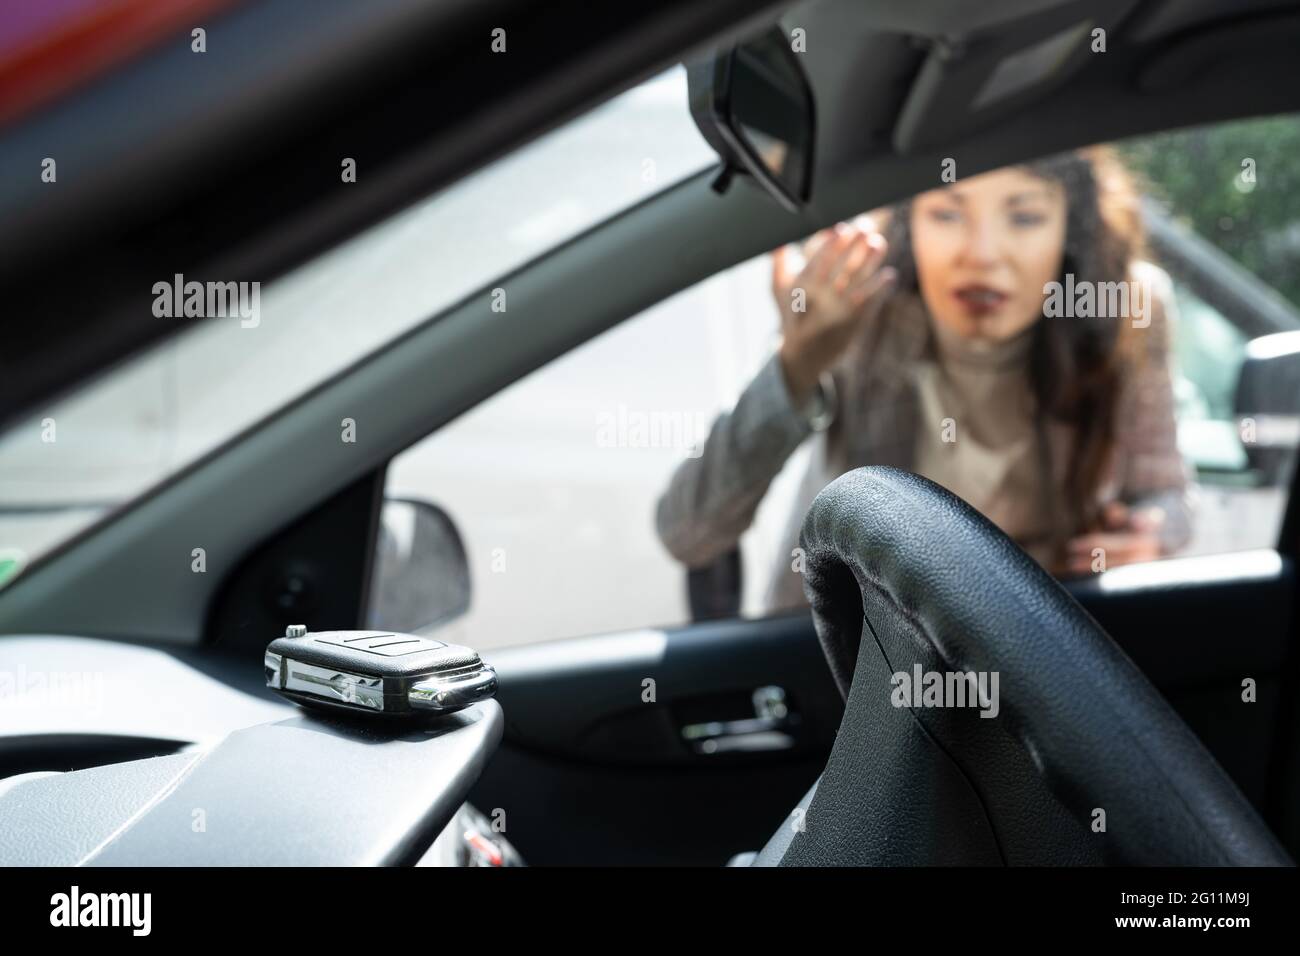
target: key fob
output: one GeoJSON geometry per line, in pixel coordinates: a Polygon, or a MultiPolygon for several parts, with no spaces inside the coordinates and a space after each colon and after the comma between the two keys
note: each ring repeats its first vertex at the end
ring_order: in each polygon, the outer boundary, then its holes
{"type": "Polygon", "coordinates": [[[472,649],[415,635],[378,631],[332,631],[308,632],[304,625],[290,625],[284,636],[273,640],[266,649],[264,662],[267,685],[285,697],[304,706],[382,717],[416,718],[452,713],[496,693],[496,674],[472,649]]]}

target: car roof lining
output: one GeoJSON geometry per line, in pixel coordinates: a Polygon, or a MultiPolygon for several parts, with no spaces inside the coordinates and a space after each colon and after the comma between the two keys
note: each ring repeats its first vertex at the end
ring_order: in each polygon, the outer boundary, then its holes
{"type": "Polygon", "coordinates": [[[825,0],[793,8],[780,18],[786,27],[804,26],[818,53],[804,59],[816,92],[820,122],[816,155],[821,175],[890,149],[905,154],[946,143],[956,148],[964,139],[1047,97],[1068,82],[1067,100],[1085,89],[1109,89],[1122,96],[1152,86],[1166,76],[1183,83],[1195,69],[1223,70],[1243,61],[1263,73],[1291,69],[1300,28],[1296,0],[1243,0],[1228,6],[1217,0],[1049,0],[1000,4],[967,4],[953,11],[938,0],[921,0],[879,8],[849,0],[825,0]],[[1078,25],[1107,31],[1106,53],[1092,53],[1090,31],[1078,36],[1067,59],[1019,91],[987,106],[973,108],[987,79],[1012,56],[1078,25]]]}

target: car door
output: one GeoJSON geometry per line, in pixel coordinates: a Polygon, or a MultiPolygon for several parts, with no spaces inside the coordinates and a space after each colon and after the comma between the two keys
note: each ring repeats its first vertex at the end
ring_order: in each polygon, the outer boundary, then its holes
{"type": "MultiPolygon", "coordinates": [[[[807,612],[767,614],[764,585],[808,450],[796,454],[773,484],[738,551],[715,566],[691,572],[673,564],[654,537],[652,508],[676,462],[689,455],[770,353],[776,326],[764,256],[716,275],[546,366],[392,461],[387,493],[431,500],[447,511],[465,536],[476,596],[470,612],[446,632],[483,650],[499,671],[507,719],[506,743],[475,789],[474,801],[499,813],[525,855],[540,862],[681,862],[715,864],[760,844],[815,779],[833,739],[841,709],[807,612]],[[641,822],[636,836],[620,824],[631,817],[641,822]]],[[[1261,811],[1282,832],[1294,766],[1293,713],[1285,689],[1293,660],[1296,541],[1282,532],[1292,457],[1267,472],[1255,466],[1241,427],[1247,412],[1234,404],[1250,340],[1289,329],[1295,308],[1226,252],[1173,226],[1179,210],[1151,209],[1153,256],[1173,277],[1180,307],[1176,327],[1180,444],[1199,485],[1196,533],[1188,549],[1163,561],[1108,570],[1068,587],[1160,688],[1261,811]]],[[[1218,131],[1266,156],[1276,124],[1257,120],[1218,131]]],[[[1126,148],[1134,166],[1159,142],[1147,139],[1126,148]]],[[[1194,162],[1185,175],[1203,180],[1210,174],[1194,162]]]]}

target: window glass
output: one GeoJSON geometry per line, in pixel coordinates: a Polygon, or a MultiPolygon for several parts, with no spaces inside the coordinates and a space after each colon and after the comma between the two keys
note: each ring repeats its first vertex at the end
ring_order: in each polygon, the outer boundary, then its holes
{"type": "MultiPolygon", "coordinates": [[[[716,161],[689,115],[684,68],[677,66],[343,244],[264,288],[246,283],[238,310],[233,306],[106,375],[0,435],[0,586],[25,564],[272,413],[302,393],[524,262],[716,161]]],[[[158,304],[155,292],[142,289],[141,301],[158,304]]],[[[218,278],[191,276],[185,282],[218,278]]]]}
{"type": "MultiPolygon", "coordinates": [[[[769,289],[770,267],[765,256],[716,275],[594,339],[486,401],[394,459],[388,471],[387,496],[426,500],[444,509],[457,524],[467,552],[473,596],[468,613],[438,634],[480,648],[647,626],[680,624],[690,620],[683,568],[665,550],[656,533],[653,505],[675,470],[707,436],[715,415],[731,406],[775,343],[776,316],[769,289]]],[[[780,486],[745,540],[746,555],[760,567],[779,545],[777,523],[788,488],[780,486]]],[[[761,613],[761,593],[748,596],[751,613],[761,613]]]]}
{"type": "MultiPolygon", "coordinates": [[[[1294,191],[1300,184],[1300,168],[1293,159],[1300,144],[1300,123],[1293,115],[1249,120],[1159,134],[1121,144],[1121,154],[1142,179],[1155,223],[1149,223],[1157,262],[1174,278],[1179,317],[1174,333],[1179,444],[1197,476],[1197,506],[1193,537],[1180,555],[1205,554],[1273,547],[1278,540],[1295,456],[1295,438],[1287,425],[1260,433],[1258,414],[1278,411],[1244,407],[1239,385],[1251,340],[1300,328],[1300,199],[1294,191]]],[[[1273,393],[1269,402],[1285,398],[1273,393]]]]}
{"type": "MultiPolygon", "coordinates": [[[[770,257],[762,256],[714,276],[604,334],[510,387],[396,458],[389,469],[389,495],[433,501],[451,514],[465,540],[474,597],[468,614],[453,625],[452,637],[481,648],[688,621],[701,612],[689,599],[688,579],[723,592],[719,602],[751,617],[775,610],[773,581],[799,562],[788,541],[791,516],[804,506],[804,480],[825,453],[826,433],[812,432],[775,469],[775,476],[739,536],[739,578],[721,559],[696,569],[670,554],[656,522],[657,504],[679,470],[699,461],[715,423],[755,387],[781,339],[770,257]]],[[[1284,443],[1266,448],[1249,433],[1252,409],[1241,407],[1239,380],[1253,340],[1300,327],[1294,304],[1300,291],[1300,189],[1290,189],[1297,124],[1287,117],[1135,140],[1120,150],[1146,199],[1152,246],[1144,256],[1168,277],[1169,340],[1163,362],[1170,446],[1162,478],[1137,480],[1169,483],[1185,472],[1191,502],[1189,532],[1160,557],[1239,551],[1275,545],[1294,448],[1284,443]]],[[[736,442],[756,442],[753,434],[774,428],[778,402],[729,435],[736,442]]],[[[1131,459],[1151,453],[1163,424],[1128,439],[1131,459]]],[[[970,210],[939,208],[931,212],[937,229],[957,228],[970,210]]],[[[712,505],[720,514],[738,505],[724,495],[712,505]]],[[[1038,214],[1019,209],[1012,229],[1038,214]]]]}

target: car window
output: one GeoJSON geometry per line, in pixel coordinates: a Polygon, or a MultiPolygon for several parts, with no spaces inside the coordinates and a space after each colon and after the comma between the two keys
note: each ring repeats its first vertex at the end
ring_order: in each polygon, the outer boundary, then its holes
{"type": "MultiPolygon", "coordinates": [[[[509,387],[393,459],[388,470],[386,496],[431,501],[450,515],[464,539],[473,597],[467,614],[451,625],[450,637],[480,648],[646,626],[679,624],[690,620],[683,570],[657,540],[653,504],[676,468],[706,439],[714,417],[731,405],[775,344],[776,313],[768,289],[771,268],[764,256],[722,272],[606,332],[509,387]]],[[[764,517],[751,529],[744,546],[756,564],[779,547],[777,523],[764,517]]],[[[765,513],[779,519],[788,480],[775,490],[765,513]]],[[[759,612],[761,593],[751,601],[751,611],[759,612]]]]}
{"type": "Polygon", "coordinates": [[[1193,537],[1179,555],[1207,554],[1274,547],[1280,532],[1297,447],[1291,431],[1259,436],[1257,409],[1242,407],[1239,383],[1252,340],[1300,329],[1300,199],[1293,190],[1300,182],[1300,165],[1293,160],[1300,143],[1300,123],[1294,115],[1234,122],[1143,137],[1120,145],[1123,156],[1141,176],[1154,217],[1154,257],[1173,279],[1178,313],[1174,342],[1179,447],[1196,475],[1198,499],[1193,537]]]}
{"type": "MultiPolygon", "coordinates": [[[[1206,302],[1175,276],[1174,286],[1178,308],[1179,324],[1174,336],[1176,361],[1179,372],[1179,419],[1184,424],[1199,420],[1231,422],[1234,410],[1234,392],[1249,336],[1218,310],[1206,302]]],[[[1243,460],[1240,456],[1232,456],[1233,463],[1243,460]]]]}
{"type": "Polygon", "coordinates": [[[1175,334],[1176,388],[1179,447],[1194,468],[1202,484],[1230,482],[1246,470],[1248,461],[1234,416],[1234,393],[1248,337],[1219,311],[1205,302],[1183,283],[1175,280],[1179,324],[1175,334]]]}
{"type": "MultiPolygon", "coordinates": [[[[800,507],[803,480],[820,449],[818,435],[804,441],[776,472],[739,539],[739,574],[688,566],[668,552],[656,523],[656,506],[678,470],[697,458],[719,415],[735,413],[737,400],[761,375],[779,341],[771,259],[765,255],[726,270],[657,305],[516,383],[392,460],[387,494],[430,501],[447,511],[464,537],[473,596],[468,613],[453,625],[453,637],[480,648],[691,621],[688,579],[736,592],[728,597],[745,617],[773,612],[772,569],[797,565],[799,555],[787,552],[791,513],[800,507]]],[[[1156,242],[1146,254],[1171,280],[1169,369],[1178,447],[1195,502],[1190,533],[1167,557],[1271,547],[1276,543],[1294,447],[1283,447],[1272,460],[1242,437],[1247,410],[1238,406],[1238,382],[1252,339],[1300,324],[1294,316],[1300,260],[1300,192],[1284,188],[1294,170],[1295,120],[1284,117],[1135,140],[1120,149],[1160,220],[1202,240],[1193,251],[1156,242]],[[1276,299],[1269,310],[1252,298],[1206,301],[1204,289],[1238,288],[1244,276],[1276,299]],[[1236,184],[1241,154],[1253,157],[1263,182],[1254,194],[1236,184]],[[1232,159],[1195,143],[1233,143],[1232,159]],[[1259,200],[1272,206],[1265,218],[1252,211],[1259,200]]]]}
{"type": "MultiPolygon", "coordinates": [[[[215,315],[0,434],[0,587],[29,562],[217,447],[309,389],[511,269],[716,161],[689,116],[684,67],[674,67],[269,284],[235,284],[215,315]]],[[[188,306],[192,278],[163,277],[140,297],[162,322],[188,306]]],[[[212,304],[214,282],[204,282],[196,303],[212,304]]]]}

